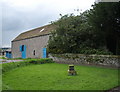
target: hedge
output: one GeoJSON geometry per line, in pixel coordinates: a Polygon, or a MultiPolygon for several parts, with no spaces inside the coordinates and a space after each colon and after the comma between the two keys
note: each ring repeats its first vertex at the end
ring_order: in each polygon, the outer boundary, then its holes
{"type": "Polygon", "coordinates": [[[47,58],[44,58],[40,59],[27,59],[24,61],[15,62],[5,63],[2,64],[2,70],[3,74],[5,72],[7,72],[13,69],[20,67],[29,65],[34,64],[42,64],[47,63],[51,63],[55,62],[51,59],[47,58]]]}

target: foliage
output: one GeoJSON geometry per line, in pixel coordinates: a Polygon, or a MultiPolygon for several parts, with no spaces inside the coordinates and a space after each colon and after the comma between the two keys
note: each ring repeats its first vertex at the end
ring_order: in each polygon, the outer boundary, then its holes
{"type": "Polygon", "coordinates": [[[39,59],[29,59],[27,60],[31,63],[38,64],[50,63],[53,63],[54,61],[52,59],[48,58],[43,58],[39,59]]]}
{"type": "Polygon", "coordinates": [[[86,11],[76,16],[72,14],[71,15],[67,15],[61,16],[61,17],[57,22],[53,22],[53,24],[57,26],[55,30],[52,33],[49,41],[48,48],[47,48],[50,53],[55,53],[53,54],[62,53],[71,53],[96,54],[111,54],[111,53],[115,54],[119,54],[120,50],[120,12],[119,14],[120,7],[119,3],[100,3],[92,5],[93,9],[89,10],[86,11]]]}
{"type": "Polygon", "coordinates": [[[109,51],[101,49],[97,49],[89,48],[81,48],[80,53],[83,54],[91,54],[104,55],[111,55],[113,54],[109,51]]]}
{"type": "Polygon", "coordinates": [[[13,70],[3,74],[3,90],[94,90],[106,90],[110,89],[119,85],[118,82],[119,78],[118,77],[118,69],[113,69],[96,67],[84,66],[76,66],[75,64],[75,70],[76,70],[78,75],[76,76],[68,76],[68,71],[67,73],[68,65],[66,64],[62,64],[52,63],[48,63],[50,64],[45,64],[39,65],[41,64],[36,65],[32,65],[19,68],[13,70]]]}
{"type": "Polygon", "coordinates": [[[51,53],[80,53],[80,48],[85,47],[97,48],[100,45],[96,43],[96,39],[95,38],[94,33],[91,26],[89,25],[87,21],[87,17],[88,11],[85,11],[84,13],[78,16],[75,16],[71,14],[72,15],[68,15],[62,16],[57,22],[53,23],[58,26],[57,27],[55,31],[53,33],[52,31],[52,36],[50,38],[48,46],[48,51],[51,53]]]}
{"type": "Polygon", "coordinates": [[[2,71],[3,73],[11,70],[19,67],[25,66],[31,64],[27,61],[18,61],[20,62],[16,62],[4,63],[2,65],[2,71]]]}
{"type": "Polygon", "coordinates": [[[96,4],[93,5],[93,9],[90,10],[89,15],[87,15],[88,17],[88,21],[91,26],[93,26],[93,29],[95,30],[95,34],[99,37],[97,38],[101,38],[98,40],[103,43],[102,44],[106,46],[106,48],[114,54],[120,54],[119,52],[120,50],[120,40],[119,42],[120,38],[120,2],[118,3],[119,2],[114,3],[116,2],[112,3],[101,3],[103,2],[96,4]]]}
{"type": "Polygon", "coordinates": [[[29,65],[34,64],[38,64],[49,63],[53,63],[53,60],[48,58],[43,58],[41,59],[28,59],[24,61],[15,62],[5,63],[2,64],[2,71],[3,73],[11,70],[16,68],[29,65]]]}
{"type": "Polygon", "coordinates": [[[0,59],[6,59],[6,57],[0,57],[0,59]]]}
{"type": "Polygon", "coordinates": [[[20,57],[18,58],[7,58],[7,60],[27,60],[20,57]]]}

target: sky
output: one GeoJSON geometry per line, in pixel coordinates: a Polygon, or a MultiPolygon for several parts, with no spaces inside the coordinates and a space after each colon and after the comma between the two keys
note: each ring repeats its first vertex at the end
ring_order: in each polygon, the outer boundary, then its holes
{"type": "Polygon", "coordinates": [[[1,39],[0,40],[0,47],[11,47],[11,41],[21,33],[35,28],[49,24],[52,21],[58,20],[60,18],[60,14],[64,15],[67,14],[73,13],[75,14],[79,14],[79,12],[82,12],[88,9],[90,9],[92,4],[94,4],[95,0],[1,0],[0,3],[0,31],[0,38],[3,38],[1,39]],[[78,9],[81,11],[76,11],[78,9]]]}

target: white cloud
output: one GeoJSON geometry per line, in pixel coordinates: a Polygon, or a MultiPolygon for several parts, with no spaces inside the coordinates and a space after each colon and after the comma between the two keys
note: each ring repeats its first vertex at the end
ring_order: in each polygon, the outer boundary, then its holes
{"type": "Polygon", "coordinates": [[[62,15],[70,13],[75,13],[77,12],[73,10],[76,9],[82,9],[84,12],[87,8],[88,10],[94,2],[96,0],[2,0],[1,3],[2,1],[3,13],[3,40],[3,46],[11,46],[10,41],[16,37],[16,36],[24,31],[26,31],[30,29],[36,28],[37,27],[42,26],[49,23],[51,21],[53,21],[59,18],[59,14],[63,14],[62,15]],[[11,33],[11,35],[8,34],[11,33]]]}
{"type": "Polygon", "coordinates": [[[33,6],[38,5],[41,0],[5,0],[3,2],[5,3],[9,3],[11,6],[16,7],[29,7],[33,6]]]}
{"type": "Polygon", "coordinates": [[[52,9],[54,10],[55,8],[56,10],[59,9],[62,11],[63,9],[63,11],[67,9],[79,8],[84,10],[90,8],[90,7],[94,2],[96,0],[4,0],[3,3],[6,3],[13,7],[18,9],[21,10],[25,11],[26,10],[33,10],[39,7],[43,8],[42,7],[45,9],[45,8],[52,9]]]}

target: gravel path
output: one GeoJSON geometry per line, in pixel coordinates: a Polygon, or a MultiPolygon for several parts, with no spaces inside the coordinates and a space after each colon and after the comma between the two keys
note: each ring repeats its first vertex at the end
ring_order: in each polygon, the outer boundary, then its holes
{"type": "Polygon", "coordinates": [[[13,62],[24,61],[22,60],[12,60],[0,59],[0,64],[4,63],[8,63],[13,62]],[[1,61],[6,61],[4,62],[1,61]]]}

